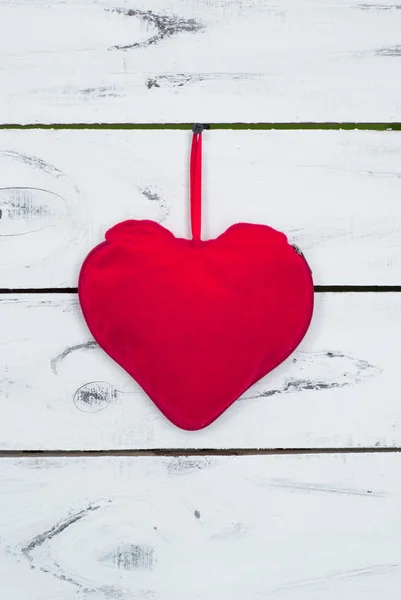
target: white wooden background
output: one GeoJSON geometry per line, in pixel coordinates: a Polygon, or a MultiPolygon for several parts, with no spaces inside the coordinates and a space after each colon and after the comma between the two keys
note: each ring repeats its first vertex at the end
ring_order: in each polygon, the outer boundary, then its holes
{"type": "Polygon", "coordinates": [[[9,600],[250,600],[261,598],[292,600],[399,600],[401,585],[401,400],[401,130],[401,6],[389,0],[74,0],[0,0],[0,597],[9,600]],[[211,426],[199,432],[183,432],[167,422],[141,390],[93,341],[80,315],[75,288],[80,265],[89,249],[102,240],[106,229],[125,218],[153,218],[180,236],[188,236],[188,159],[191,131],[164,129],[161,125],[194,121],[221,123],[234,129],[212,130],[204,135],[204,235],[212,238],[236,221],[262,222],[281,229],[305,252],[317,284],[315,319],[299,350],[273,373],[260,381],[211,426]],[[288,130],[235,130],[235,123],[261,123],[287,122],[288,130]],[[369,130],[328,130],[325,122],[370,123],[369,130]],[[121,123],[153,124],[155,130],[117,129],[121,123]],[[297,130],[295,123],[320,122],[321,130],[297,130]],[[54,124],[54,129],[32,128],[35,124],[54,124]],[[85,129],[85,124],[99,124],[96,130],[85,129]]]}
{"type": "Polygon", "coordinates": [[[400,33],[401,12],[395,0],[76,0],[0,0],[0,114],[5,123],[108,122],[269,121],[401,121],[400,33]]]}
{"type": "MultiPolygon", "coordinates": [[[[236,221],[262,222],[285,231],[291,240],[302,248],[313,270],[315,283],[321,285],[393,285],[400,282],[401,267],[400,203],[401,193],[401,131],[212,131],[204,133],[204,237],[214,237],[236,221]]],[[[103,239],[105,230],[120,220],[128,218],[153,218],[180,236],[189,236],[188,193],[188,160],[191,138],[189,131],[28,131],[4,130],[0,136],[0,201],[3,207],[0,222],[0,287],[25,288],[76,286],[80,263],[91,247],[103,239]]]]}
{"type": "Polygon", "coordinates": [[[2,383],[2,401],[0,405],[0,447],[9,450],[65,450],[169,448],[320,448],[401,447],[401,405],[398,391],[401,385],[401,293],[318,293],[312,326],[299,349],[279,368],[256,384],[211,426],[198,432],[183,432],[167,421],[129,376],[100,350],[91,338],[78,308],[76,294],[8,294],[0,297],[1,344],[0,349],[0,379],[2,383]]]}
{"type": "Polygon", "coordinates": [[[223,598],[269,598],[291,600],[374,600],[380,597],[398,599],[401,571],[401,516],[400,455],[339,455],[195,457],[5,458],[1,460],[0,577],[4,598],[12,600],[96,599],[215,600],[223,598]]]}

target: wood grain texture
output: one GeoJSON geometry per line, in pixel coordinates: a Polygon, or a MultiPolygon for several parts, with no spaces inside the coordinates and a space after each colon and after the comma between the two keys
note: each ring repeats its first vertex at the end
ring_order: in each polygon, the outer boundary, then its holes
{"type": "Polygon", "coordinates": [[[2,591],[8,600],[80,600],[87,597],[96,600],[131,600],[135,599],[180,600],[191,598],[202,600],[278,598],[285,600],[375,600],[380,596],[397,599],[401,582],[400,520],[401,482],[395,475],[401,467],[401,455],[360,455],[158,458],[2,459],[0,463],[1,490],[0,495],[0,571],[2,591]]]}
{"type": "Polygon", "coordinates": [[[400,38],[401,8],[391,0],[285,0],[279,3],[275,0],[135,0],[82,0],[73,3],[60,0],[0,0],[0,114],[2,123],[113,122],[189,122],[194,120],[210,122],[317,121],[401,121],[400,38]]]}
{"type": "MultiPolygon", "coordinates": [[[[231,224],[240,221],[265,223],[286,232],[290,240],[303,250],[312,268],[316,284],[338,285],[394,285],[400,283],[401,261],[400,196],[401,192],[401,132],[337,131],[212,131],[205,133],[203,228],[205,239],[217,236],[231,224]]],[[[183,131],[2,131],[0,142],[0,288],[76,287],[80,264],[90,249],[104,239],[105,230],[117,222],[129,218],[154,219],[169,228],[178,236],[189,237],[188,164],[191,133],[183,131]]]]}
{"type": "Polygon", "coordinates": [[[211,426],[199,432],[184,432],[168,422],[134,381],[94,343],[83,321],[75,295],[6,295],[0,298],[1,343],[0,348],[0,450],[88,450],[172,448],[267,448],[388,447],[401,446],[401,405],[399,400],[401,348],[401,293],[316,294],[316,309],[311,328],[298,351],[277,369],[254,386],[211,426]]]}

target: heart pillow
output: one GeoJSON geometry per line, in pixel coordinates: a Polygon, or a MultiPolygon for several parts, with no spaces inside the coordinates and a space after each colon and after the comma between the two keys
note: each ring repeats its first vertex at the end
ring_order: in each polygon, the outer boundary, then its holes
{"type": "Polygon", "coordinates": [[[95,248],[84,261],[79,278],[79,298],[85,319],[92,334],[102,348],[136,380],[166,417],[176,425],[187,430],[201,429],[211,423],[253,384],[285,360],[300,343],[310,324],[313,308],[313,283],[310,269],[305,259],[287,240],[285,235],[265,225],[237,223],[215,239],[206,241],[176,238],[171,232],[153,221],[129,220],[115,226],[106,233],[106,241],[95,248]]]}

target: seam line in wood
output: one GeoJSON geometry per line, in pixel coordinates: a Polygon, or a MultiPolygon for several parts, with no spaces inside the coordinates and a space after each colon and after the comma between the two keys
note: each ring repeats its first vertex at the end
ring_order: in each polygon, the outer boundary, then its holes
{"type": "MultiPolygon", "coordinates": [[[[354,130],[401,131],[401,122],[288,122],[263,122],[253,123],[235,122],[233,123],[211,123],[211,129],[222,130],[226,129],[243,130],[354,130]]],[[[22,124],[14,123],[0,124],[0,130],[34,130],[32,129],[57,130],[186,130],[192,128],[192,123],[55,123],[51,124],[41,123],[22,124]]]]}
{"type": "MultiPolygon", "coordinates": [[[[315,293],[362,293],[375,292],[380,293],[401,292],[401,285],[335,285],[315,285],[314,288],[315,293]]],[[[76,287],[50,288],[0,288],[0,293],[5,295],[10,294],[77,294],[78,290],[76,287]]]]}
{"type": "Polygon", "coordinates": [[[70,457],[99,457],[112,456],[153,457],[158,456],[162,457],[203,456],[243,456],[276,455],[332,454],[395,453],[401,452],[401,447],[358,447],[356,448],[311,448],[307,449],[299,448],[277,449],[256,449],[240,448],[218,449],[146,449],[130,450],[126,449],[116,450],[88,450],[84,451],[70,450],[49,450],[45,451],[35,450],[6,450],[0,451],[0,458],[35,458],[70,457]]]}

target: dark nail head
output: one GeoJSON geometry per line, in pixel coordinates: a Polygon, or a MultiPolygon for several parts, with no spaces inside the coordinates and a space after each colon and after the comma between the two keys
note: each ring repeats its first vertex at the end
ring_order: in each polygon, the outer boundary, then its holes
{"type": "Polygon", "coordinates": [[[192,125],[192,129],[193,133],[198,134],[203,133],[201,132],[205,129],[210,129],[210,125],[208,124],[195,123],[192,125]]]}

